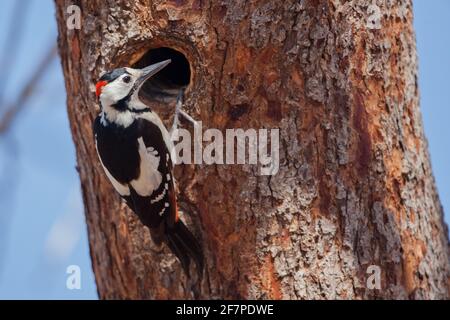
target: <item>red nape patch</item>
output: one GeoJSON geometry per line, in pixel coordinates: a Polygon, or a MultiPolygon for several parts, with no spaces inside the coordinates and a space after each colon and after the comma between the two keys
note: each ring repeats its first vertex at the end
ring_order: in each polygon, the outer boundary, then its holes
{"type": "Polygon", "coordinates": [[[99,97],[102,91],[102,88],[109,83],[106,81],[100,81],[96,83],[96,96],[99,97]]]}

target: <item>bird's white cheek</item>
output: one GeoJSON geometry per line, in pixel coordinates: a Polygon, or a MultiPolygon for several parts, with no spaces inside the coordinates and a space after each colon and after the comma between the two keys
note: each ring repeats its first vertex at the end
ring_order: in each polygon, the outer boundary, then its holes
{"type": "Polygon", "coordinates": [[[129,92],[129,88],[123,85],[115,84],[116,83],[111,83],[103,88],[102,92],[100,96],[101,101],[108,105],[113,104],[127,96],[128,92],[129,92]]]}
{"type": "Polygon", "coordinates": [[[100,100],[103,106],[108,106],[112,104],[114,104],[114,99],[113,94],[109,91],[111,90],[103,90],[100,96],[100,100]]]}

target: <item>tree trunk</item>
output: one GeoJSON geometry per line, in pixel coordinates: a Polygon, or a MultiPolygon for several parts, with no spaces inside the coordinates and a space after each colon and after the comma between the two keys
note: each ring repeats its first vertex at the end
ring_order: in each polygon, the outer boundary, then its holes
{"type": "Polygon", "coordinates": [[[211,0],[73,1],[56,0],[60,53],[66,82],[69,118],[76,148],[94,271],[100,298],[162,299],[169,298],[194,298],[191,280],[186,279],[178,262],[167,248],[157,248],[150,239],[149,233],[120,199],[108,181],[97,158],[92,131],[92,122],[98,111],[94,85],[100,74],[115,67],[146,63],[144,54],[150,49],[169,47],[185,55],[191,68],[184,109],[207,128],[280,129],[280,166],[277,175],[260,176],[255,165],[179,165],[176,170],[180,206],[184,212],[183,217],[201,240],[206,255],[206,267],[199,298],[304,299],[360,299],[381,298],[440,299],[448,297],[449,256],[447,232],[432,173],[420,113],[417,80],[417,61],[411,1],[327,0],[287,0],[215,1],[211,0]],[[67,30],[67,6],[80,5],[82,17],[81,30],[67,30]],[[376,267],[380,267],[381,281],[379,289],[366,285],[376,267]]]}

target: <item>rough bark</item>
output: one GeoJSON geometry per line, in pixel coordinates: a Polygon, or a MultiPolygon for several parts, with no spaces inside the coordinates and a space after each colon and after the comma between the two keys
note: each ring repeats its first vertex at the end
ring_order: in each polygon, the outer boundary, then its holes
{"type": "Polygon", "coordinates": [[[420,115],[417,80],[417,61],[411,1],[326,0],[240,0],[218,1],[209,0],[73,1],[56,0],[60,50],[67,89],[69,118],[76,148],[93,264],[100,298],[192,298],[193,294],[177,260],[165,249],[154,248],[147,231],[119,199],[103,173],[95,152],[91,126],[97,111],[93,85],[101,72],[115,67],[134,64],[149,48],[172,47],[185,54],[191,65],[192,74],[185,107],[206,128],[280,128],[280,170],[275,176],[259,176],[254,165],[180,165],[176,172],[179,188],[179,202],[205,249],[207,268],[201,287],[201,298],[265,298],[276,299],[447,298],[449,269],[448,236],[432,173],[420,115]],[[83,19],[81,30],[66,30],[67,5],[80,5],[83,19]],[[366,288],[367,269],[371,264],[381,267],[381,291],[366,288]]]}

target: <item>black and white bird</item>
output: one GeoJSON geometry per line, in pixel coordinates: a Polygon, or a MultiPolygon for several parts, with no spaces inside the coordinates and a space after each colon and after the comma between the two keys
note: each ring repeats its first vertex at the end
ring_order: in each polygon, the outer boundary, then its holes
{"type": "Polygon", "coordinates": [[[106,175],[115,189],[137,215],[142,223],[149,228],[153,241],[158,245],[165,242],[171,250],[179,259],[185,272],[189,275],[189,269],[191,258],[195,261],[200,276],[204,265],[202,249],[196,239],[179,217],[178,213],[171,156],[172,144],[169,133],[158,115],[139,99],[139,92],[144,82],[168,65],[172,61],[166,60],[141,69],[125,68],[119,68],[104,74],[96,84],[96,93],[101,106],[101,112],[96,119],[94,125],[95,141],[98,155],[106,175]]]}

